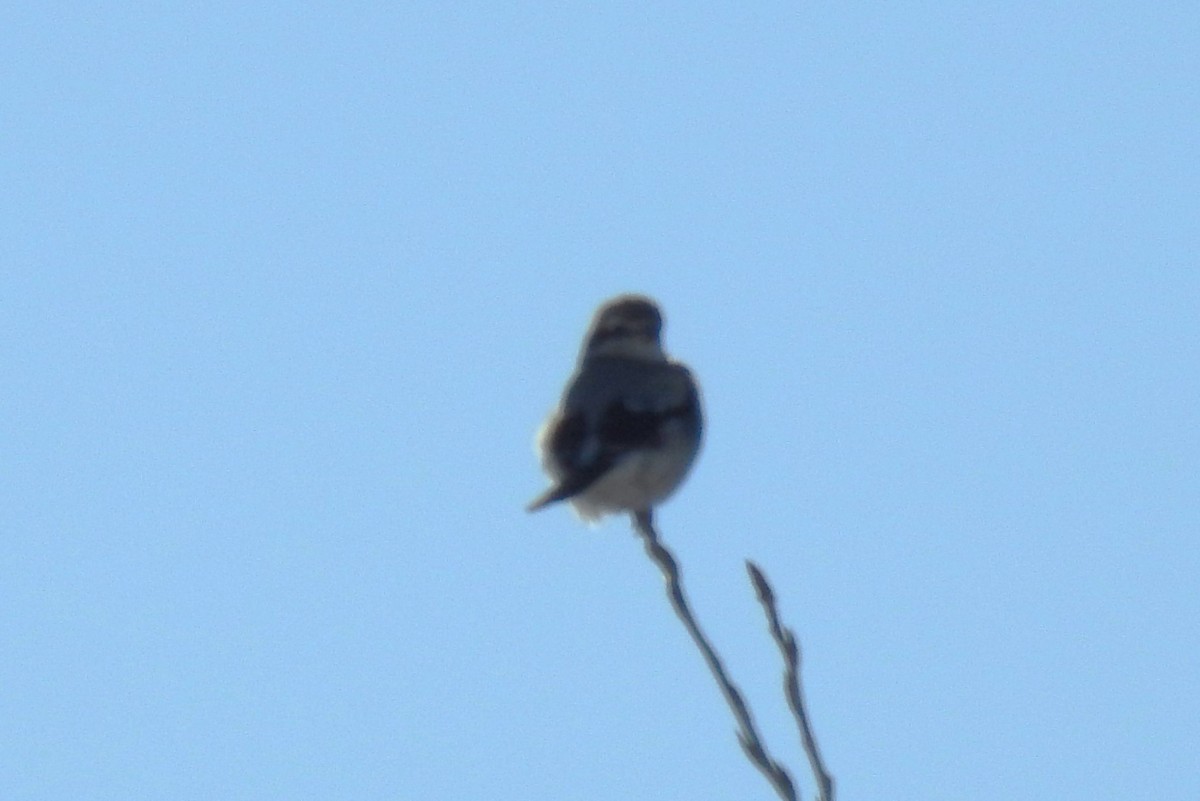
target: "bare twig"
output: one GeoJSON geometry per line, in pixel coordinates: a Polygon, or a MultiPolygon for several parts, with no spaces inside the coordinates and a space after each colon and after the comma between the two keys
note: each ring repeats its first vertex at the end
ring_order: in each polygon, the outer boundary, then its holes
{"type": "Polygon", "coordinates": [[[802,744],[818,787],[818,801],[834,801],[834,779],[826,769],[811,728],[800,684],[800,649],[793,632],[780,623],[774,593],[765,576],[757,565],[748,560],[746,566],[760,602],[766,614],[770,631],[782,654],[785,662],[784,691],[800,732],[802,744]]]}
{"type": "Polygon", "coordinates": [[[668,596],[675,611],[704,657],[707,664],[738,724],[738,741],[747,757],[766,777],[779,796],[786,801],[797,801],[797,794],[793,783],[785,768],[768,754],[758,734],[749,710],[736,687],[729,678],[720,659],[701,630],[691,611],[682,589],[678,566],[673,556],[661,543],[653,526],[652,513],[648,510],[633,514],[634,529],[643,539],[646,552],[659,567],[666,581],[668,596]]]}

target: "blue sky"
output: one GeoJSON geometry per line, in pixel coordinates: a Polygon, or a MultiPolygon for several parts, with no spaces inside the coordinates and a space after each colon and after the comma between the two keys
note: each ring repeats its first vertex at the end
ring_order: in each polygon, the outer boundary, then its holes
{"type": "Polygon", "coordinates": [[[0,15],[0,358],[7,388],[0,396],[0,794],[7,799],[713,799],[773,797],[736,747],[728,714],[624,520],[589,530],[559,508],[528,517],[522,506],[544,486],[530,447],[535,429],[558,395],[593,307],[618,291],[649,292],[665,306],[667,346],[701,377],[708,421],[705,449],[688,483],[658,516],[700,616],[750,700],[770,746],[811,789],[778,689],[779,665],[741,565],[750,556],[765,568],[803,645],[810,712],[843,799],[1196,798],[1200,793],[1200,264],[1200,9],[1194,3],[624,4],[9,4],[0,15]]]}

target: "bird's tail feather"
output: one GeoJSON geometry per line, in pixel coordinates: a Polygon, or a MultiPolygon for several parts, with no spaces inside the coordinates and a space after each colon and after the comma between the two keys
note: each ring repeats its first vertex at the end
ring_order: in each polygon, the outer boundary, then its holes
{"type": "Polygon", "coordinates": [[[563,500],[568,497],[570,493],[565,492],[563,487],[559,486],[554,486],[541,495],[536,498],[526,506],[526,511],[532,513],[556,502],[563,500]]]}

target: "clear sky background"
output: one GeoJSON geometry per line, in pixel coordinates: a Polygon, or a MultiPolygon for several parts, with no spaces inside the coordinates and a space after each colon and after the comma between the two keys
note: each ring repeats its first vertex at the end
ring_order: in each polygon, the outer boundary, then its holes
{"type": "Polygon", "coordinates": [[[701,377],[708,419],[706,446],[688,484],[659,514],[698,613],[748,696],[771,747],[812,790],[778,687],[780,666],[741,566],[747,556],[761,562],[805,648],[804,673],[814,724],[843,799],[1200,798],[1200,7],[1195,3],[143,3],[14,3],[0,13],[0,797],[7,800],[254,799],[768,799],[772,792],[737,750],[730,717],[624,519],[589,530],[562,508],[526,516],[522,506],[545,486],[530,448],[536,426],[557,399],[594,306],[622,290],[654,294],[667,312],[666,346],[701,377]]]}

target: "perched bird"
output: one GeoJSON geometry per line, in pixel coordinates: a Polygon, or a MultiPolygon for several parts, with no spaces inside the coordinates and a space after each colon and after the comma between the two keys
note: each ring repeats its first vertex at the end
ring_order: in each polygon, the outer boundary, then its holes
{"type": "Polygon", "coordinates": [[[561,401],[539,430],[536,443],[543,468],[554,484],[528,505],[532,512],[558,501],[567,500],[582,519],[593,522],[610,513],[647,512],[667,498],[682,482],[698,452],[701,443],[702,421],[698,388],[687,367],[666,357],[661,345],[662,314],[654,301],[639,295],[621,295],[606,302],[597,311],[583,343],[576,370],[568,384],[561,401]]]}

